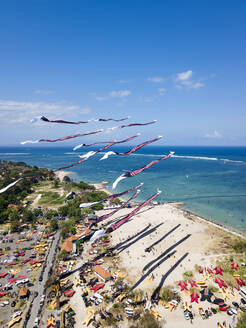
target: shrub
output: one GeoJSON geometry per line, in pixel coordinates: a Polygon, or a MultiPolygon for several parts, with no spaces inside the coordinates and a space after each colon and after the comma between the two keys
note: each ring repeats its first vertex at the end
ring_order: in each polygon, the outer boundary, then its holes
{"type": "Polygon", "coordinates": [[[163,288],[162,287],[161,294],[161,300],[168,302],[174,299],[178,301],[180,301],[180,297],[179,294],[175,293],[172,291],[172,287],[171,286],[167,286],[163,288]]]}
{"type": "Polygon", "coordinates": [[[246,328],[246,312],[242,312],[239,317],[237,323],[237,328],[246,328]]]}
{"type": "Polygon", "coordinates": [[[210,285],[208,287],[209,291],[212,291],[210,292],[215,293],[219,291],[219,290],[216,286],[210,285]]]}
{"type": "Polygon", "coordinates": [[[241,253],[246,251],[246,241],[244,240],[239,239],[237,240],[233,243],[233,249],[236,251],[234,252],[241,253]]]}
{"type": "Polygon", "coordinates": [[[144,314],[140,321],[140,323],[139,327],[144,328],[161,328],[161,326],[158,321],[157,321],[153,315],[147,312],[147,313],[144,314]]]}
{"type": "Polygon", "coordinates": [[[193,278],[193,272],[191,271],[186,271],[188,272],[184,272],[183,275],[184,280],[187,280],[193,278]]]}

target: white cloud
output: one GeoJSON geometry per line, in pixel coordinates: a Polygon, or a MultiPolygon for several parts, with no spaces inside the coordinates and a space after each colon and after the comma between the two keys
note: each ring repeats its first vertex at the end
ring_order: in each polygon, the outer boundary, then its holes
{"type": "Polygon", "coordinates": [[[148,77],[148,79],[146,79],[150,82],[157,83],[162,83],[166,80],[162,77],[148,77]]]}
{"type": "Polygon", "coordinates": [[[203,137],[208,138],[220,138],[223,136],[216,130],[215,130],[211,133],[205,134],[205,136],[203,137]]]}
{"type": "Polygon", "coordinates": [[[195,82],[191,84],[191,88],[196,89],[200,88],[204,86],[204,83],[199,82],[195,82]]]}
{"type": "Polygon", "coordinates": [[[174,79],[174,82],[176,82],[175,88],[180,89],[198,89],[204,86],[204,83],[197,81],[191,80],[191,78],[193,74],[192,70],[189,70],[185,72],[178,73],[174,79]]]}
{"type": "Polygon", "coordinates": [[[110,97],[104,96],[106,97],[101,96],[97,96],[94,98],[98,101],[104,101],[108,99],[110,97]]]}
{"type": "Polygon", "coordinates": [[[55,118],[63,116],[63,117],[72,116],[87,114],[91,112],[91,110],[88,106],[84,107],[78,106],[80,105],[71,104],[64,102],[51,103],[37,102],[25,102],[9,100],[0,100],[0,114],[1,122],[16,123],[23,123],[28,122],[35,117],[43,115],[46,116],[50,115],[55,118]]]}
{"type": "Polygon", "coordinates": [[[120,80],[119,83],[129,83],[131,81],[129,80],[120,80]]]}
{"type": "Polygon", "coordinates": [[[193,73],[192,70],[189,70],[185,72],[178,73],[176,79],[178,81],[185,81],[190,79],[193,73]]]}
{"type": "Polygon", "coordinates": [[[109,97],[114,98],[119,98],[128,97],[131,93],[131,91],[129,90],[121,90],[117,91],[113,91],[109,92],[109,97]]]}
{"type": "Polygon", "coordinates": [[[132,92],[129,90],[114,90],[110,92],[105,96],[99,96],[95,94],[97,93],[91,93],[88,95],[94,96],[97,101],[105,101],[114,98],[118,98],[122,99],[127,97],[131,95],[132,92]]]}
{"type": "Polygon", "coordinates": [[[155,96],[146,96],[142,97],[143,96],[139,97],[139,102],[143,102],[148,103],[152,102],[155,98],[155,96]]]}
{"type": "Polygon", "coordinates": [[[160,96],[162,96],[166,93],[166,89],[164,88],[158,88],[158,92],[160,96]]]}
{"type": "Polygon", "coordinates": [[[55,92],[51,90],[38,89],[33,91],[35,92],[33,93],[37,94],[46,95],[52,94],[55,92]]]}

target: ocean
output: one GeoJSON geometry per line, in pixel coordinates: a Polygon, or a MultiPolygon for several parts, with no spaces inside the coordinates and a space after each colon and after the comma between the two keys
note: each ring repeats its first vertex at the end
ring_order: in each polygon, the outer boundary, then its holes
{"type": "MultiPolygon", "coordinates": [[[[109,181],[107,188],[111,191],[112,182],[123,172],[141,167],[165,154],[168,154],[170,150],[175,151],[175,157],[163,161],[134,177],[123,180],[118,185],[115,192],[120,192],[144,182],[141,193],[136,200],[140,202],[161,188],[162,192],[156,200],[163,202],[185,202],[184,208],[188,209],[196,214],[225,225],[230,226],[246,233],[246,147],[228,147],[148,146],[129,156],[110,156],[108,160],[98,161],[103,156],[99,154],[92,157],[87,161],[67,171],[72,172],[70,176],[76,181],[83,180],[90,183],[98,183],[104,180],[109,181]]],[[[55,147],[51,145],[47,147],[0,147],[0,160],[23,161],[31,165],[53,169],[71,164],[79,160],[78,155],[93,149],[84,147],[81,151],[72,152],[72,147],[55,147]]],[[[130,147],[114,147],[113,150],[125,152],[130,147]]]]}

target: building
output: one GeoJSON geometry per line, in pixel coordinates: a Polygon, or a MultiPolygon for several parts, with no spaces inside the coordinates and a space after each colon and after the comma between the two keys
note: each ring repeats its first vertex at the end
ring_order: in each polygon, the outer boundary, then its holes
{"type": "Polygon", "coordinates": [[[93,270],[97,276],[103,280],[104,282],[110,280],[112,277],[111,273],[110,273],[100,266],[98,265],[94,267],[93,270]]]}
{"type": "Polygon", "coordinates": [[[19,297],[20,299],[27,298],[29,295],[29,289],[26,287],[22,287],[21,289],[20,287],[19,293],[19,297]]]}
{"type": "Polygon", "coordinates": [[[83,240],[90,237],[92,235],[94,231],[90,229],[84,228],[83,229],[79,231],[74,235],[73,235],[65,240],[62,245],[61,249],[66,252],[71,253],[71,252],[76,253],[76,243],[81,240],[83,239],[83,240]]]}

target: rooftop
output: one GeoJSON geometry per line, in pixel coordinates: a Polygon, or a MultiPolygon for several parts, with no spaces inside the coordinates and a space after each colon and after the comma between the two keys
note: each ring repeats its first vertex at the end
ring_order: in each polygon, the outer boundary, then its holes
{"type": "Polygon", "coordinates": [[[111,273],[110,273],[100,266],[98,265],[94,267],[93,271],[99,275],[101,277],[106,280],[111,278],[112,277],[111,273]]]}

